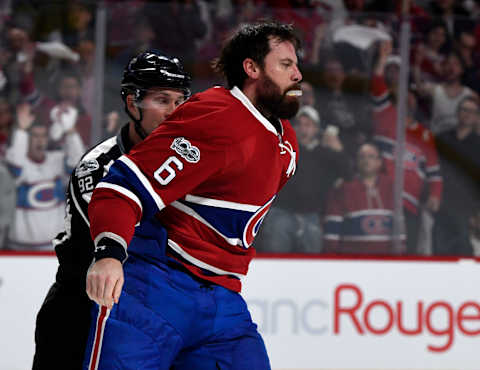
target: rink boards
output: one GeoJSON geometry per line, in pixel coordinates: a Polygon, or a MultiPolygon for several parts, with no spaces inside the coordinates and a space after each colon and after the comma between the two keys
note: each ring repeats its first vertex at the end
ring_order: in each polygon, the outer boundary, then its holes
{"type": "MultiPolygon", "coordinates": [[[[274,369],[452,369],[467,370],[480,369],[478,350],[480,343],[480,262],[470,259],[444,260],[361,260],[311,258],[257,258],[252,263],[243,294],[266,342],[274,369]]],[[[33,334],[36,313],[54,277],[57,265],[54,256],[32,256],[0,255],[0,369],[25,370],[30,368],[34,345],[33,334]]]]}

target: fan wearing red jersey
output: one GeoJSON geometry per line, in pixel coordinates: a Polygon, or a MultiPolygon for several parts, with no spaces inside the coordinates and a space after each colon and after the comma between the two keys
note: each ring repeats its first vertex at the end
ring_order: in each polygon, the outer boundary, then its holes
{"type": "MultiPolygon", "coordinates": [[[[434,138],[431,132],[415,119],[417,101],[415,95],[409,90],[405,137],[405,149],[403,162],[404,172],[403,204],[407,235],[407,254],[417,254],[418,235],[422,208],[434,213],[438,211],[442,196],[443,182],[434,138]],[[422,204],[422,196],[426,192],[427,200],[422,204]]],[[[371,82],[371,92],[374,102],[374,140],[381,149],[386,169],[388,175],[393,178],[395,167],[395,154],[398,150],[396,134],[397,121],[397,106],[393,102],[391,95],[398,83],[398,66],[389,64],[388,60],[391,50],[391,42],[385,42],[380,45],[379,56],[371,82]]]]}
{"type": "Polygon", "coordinates": [[[87,294],[98,304],[96,322],[91,331],[84,366],[89,369],[137,368],[140,362],[143,368],[174,369],[271,369],[264,344],[240,294],[241,282],[255,253],[252,244],[259,227],[279,190],[295,172],[298,148],[295,134],[288,120],[298,112],[301,75],[296,54],[299,44],[291,26],[268,21],[241,26],[227,41],[215,63],[216,69],[226,77],[228,88],[215,87],[194,95],[181,106],[144,141],[114,163],[106,177],[96,186],[89,208],[92,238],[95,242],[95,261],[87,274],[87,294]],[[167,246],[163,245],[157,237],[163,227],[168,235],[167,246]]]}

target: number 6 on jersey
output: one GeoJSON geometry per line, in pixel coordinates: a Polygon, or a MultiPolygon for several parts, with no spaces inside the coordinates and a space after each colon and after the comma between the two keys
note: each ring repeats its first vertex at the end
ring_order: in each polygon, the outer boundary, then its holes
{"type": "Polygon", "coordinates": [[[174,156],[170,156],[154,173],[154,178],[162,185],[166,185],[173,180],[176,175],[175,169],[171,167],[172,161],[180,172],[183,168],[183,164],[178,158],[174,156]],[[162,177],[162,173],[166,171],[169,174],[165,177],[162,177]]]}

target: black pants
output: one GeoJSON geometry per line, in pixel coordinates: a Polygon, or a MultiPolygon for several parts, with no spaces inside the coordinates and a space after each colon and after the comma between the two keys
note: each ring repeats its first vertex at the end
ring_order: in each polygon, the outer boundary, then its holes
{"type": "Polygon", "coordinates": [[[48,293],[37,316],[35,334],[35,354],[33,362],[33,370],[50,370],[54,369],[71,370],[81,369],[84,357],[85,349],[89,331],[91,318],[91,307],[92,303],[84,291],[77,287],[73,288],[54,283],[48,293]]]}

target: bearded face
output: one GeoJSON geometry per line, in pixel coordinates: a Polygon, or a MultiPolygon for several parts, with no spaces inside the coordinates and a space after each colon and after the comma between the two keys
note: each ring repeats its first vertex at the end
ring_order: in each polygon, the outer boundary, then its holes
{"type": "Polygon", "coordinates": [[[260,83],[259,83],[257,91],[257,104],[261,112],[267,115],[272,115],[278,118],[285,119],[289,119],[295,116],[299,109],[300,105],[298,97],[287,95],[287,92],[293,90],[301,90],[300,84],[294,83],[282,92],[279,86],[263,71],[260,83]]]}

